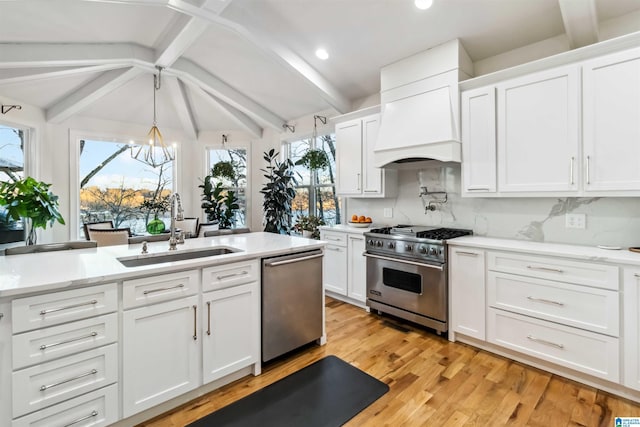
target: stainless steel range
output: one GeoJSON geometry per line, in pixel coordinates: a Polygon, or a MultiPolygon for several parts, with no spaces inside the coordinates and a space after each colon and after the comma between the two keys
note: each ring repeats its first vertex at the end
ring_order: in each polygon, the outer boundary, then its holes
{"type": "Polygon", "coordinates": [[[365,233],[367,265],[367,306],[373,309],[400,317],[434,329],[439,333],[447,332],[448,304],[447,258],[446,241],[453,238],[472,234],[472,230],[418,226],[398,225],[399,226],[373,229],[365,233]]]}

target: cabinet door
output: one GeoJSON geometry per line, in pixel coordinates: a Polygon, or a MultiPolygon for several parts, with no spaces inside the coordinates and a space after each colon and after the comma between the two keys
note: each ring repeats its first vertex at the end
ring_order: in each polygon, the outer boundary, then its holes
{"type": "Polygon", "coordinates": [[[259,361],[260,327],[259,311],[260,307],[260,301],[257,282],[246,284],[204,294],[202,315],[203,335],[203,382],[207,383],[220,378],[259,361]]]}
{"type": "Polygon", "coordinates": [[[337,194],[346,195],[358,195],[362,194],[362,121],[359,119],[336,124],[336,155],[337,181],[336,190],[337,194]]]}
{"type": "Polygon", "coordinates": [[[327,245],[323,260],[323,277],[325,289],[342,295],[347,295],[347,248],[342,246],[332,245],[327,245]]]}
{"type": "Polygon", "coordinates": [[[496,151],[495,90],[493,86],[469,91],[462,93],[462,143],[463,157],[462,162],[463,184],[463,195],[491,193],[496,193],[496,151]]]}
{"type": "Polygon", "coordinates": [[[640,190],[640,47],[586,62],[583,67],[583,135],[585,171],[585,191],[610,190],[640,190]]]}
{"type": "Polygon", "coordinates": [[[485,338],[485,256],[483,251],[461,247],[451,247],[449,251],[449,275],[451,298],[451,313],[452,331],[482,340],[485,338]]]}
{"type": "Polygon", "coordinates": [[[545,71],[502,83],[497,88],[498,120],[498,175],[500,192],[562,192],[577,191],[577,166],[579,143],[579,75],[577,66],[569,66],[545,71]]]}
{"type": "Polygon", "coordinates": [[[123,312],[123,416],[127,417],[196,388],[200,383],[200,336],[198,330],[198,295],[186,298],[138,308],[123,312]]]}
{"type": "Polygon", "coordinates": [[[358,236],[348,235],[348,246],[347,250],[349,262],[348,263],[348,296],[364,304],[366,301],[366,260],[363,254],[365,250],[365,240],[364,236],[358,236]]]}
{"type": "Polygon", "coordinates": [[[379,127],[379,115],[374,115],[362,119],[362,149],[363,191],[364,195],[381,195],[383,192],[383,169],[374,167],[373,152],[377,138],[379,127]]]}
{"type": "Polygon", "coordinates": [[[640,351],[640,316],[638,310],[640,306],[640,269],[636,268],[626,268],[624,271],[624,284],[623,297],[624,305],[623,309],[624,317],[623,325],[624,331],[624,346],[623,351],[624,375],[623,382],[625,386],[638,390],[640,390],[640,357],[638,356],[640,351]]]}

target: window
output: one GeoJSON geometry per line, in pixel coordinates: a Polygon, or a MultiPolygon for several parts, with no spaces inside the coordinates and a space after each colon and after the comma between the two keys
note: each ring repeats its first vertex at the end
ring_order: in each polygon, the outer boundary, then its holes
{"type": "Polygon", "coordinates": [[[129,227],[134,234],[146,233],[146,225],[156,217],[162,220],[168,229],[170,219],[168,198],[173,191],[173,161],[155,168],[131,158],[131,144],[122,142],[118,143],[94,140],[80,140],[79,155],[79,209],[80,221],[78,233],[84,238],[84,231],[82,227],[83,223],[112,220],[116,228],[129,227]]]}
{"type": "Polygon", "coordinates": [[[301,215],[321,217],[327,225],[339,224],[341,220],[341,200],[335,193],[336,168],[335,159],[335,134],[318,135],[315,141],[311,138],[298,140],[285,143],[284,148],[286,154],[296,165],[296,171],[301,175],[296,190],[296,196],[293,202],[293,222],[301,215]]]}
{"type": "Polygon", "coordinates": [[[220,182],[225,190],[224,195],[229,191],[234,191],[239,208],[235,213],[232,221],[235,227],[241,227],[246,226],[247,222],[247,158],[248,152],[246,148],[228,148],[221,146],[219,147],[210,147],[207,149],[208,159],[208,174],[213,175],[213,182],[217,183],[220,182]]]}
{"type": "MultiPolygon", "coordinates": [[[[29,131],[23,129],[7,126],[0,125],[0,181],[11,181],[24,178],[25,174],[26,157],[25,153],[27,148],[29,131]]],[[[23,221],[15,221],[6,217],[6,213],[4,209],[0,207],[0,244],[24,241],[25,239],[23,221]]]]}

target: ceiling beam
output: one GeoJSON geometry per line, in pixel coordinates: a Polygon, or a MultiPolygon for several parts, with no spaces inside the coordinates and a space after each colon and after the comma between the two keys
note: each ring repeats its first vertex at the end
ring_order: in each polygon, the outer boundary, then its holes
{"type": "Polygon", "coordinates": [[[210,93],[231,106],[259,120],[263,121],[270,126],[280,131],[285,120],[227,84],[189,60],[183,59],[178,59],[170,71],[190,86],[195,85],[210,93]]]}
{"type": "Polygon", "coordinates": [[[55,71],[35,72],[14,77],[0,78],[0,85],[8,85],[43,80],[68,77],[82,74],[107,71],[110,70],[128,67],[131,65],[123,64],[107,64],[103,65],[78,67],[55,71]]]}
{"type": "Polygon", "coordinates": [[[215,108],[220,110],[239,125],[256,138],[262,138],[263,130],[259,125],[248,116],[242,112],[228,104],[216,98],[209,93],[205,91],[199,86],[192,83],[187,83],[190,89],[203,100],[215,108]]]}
{"type": "Polygon", "coordinates": [[[579,48],[599,42],[598,20],[595,0],[558,0],[565,29],[571,49],[579,48]]]}
{"type": "Polygon", "coordinates": [[[187,95],[186,89],[182,83],[175,77],[165,77],[163,83],[166,87],[172,100],[177,114],[183,129],[186,134],[193,142],[197,141],[198,135],[198,129],[192,107],[187,95]]]}
{"type": "Polygon", "coordinates": [[[106,71],[95,79],[75,90],[73,92],[50,107],[46,109],[45,113],[47,122],[59,123],[78,113],[112,91],[122,86],[130,81],[144,72],[142,69],[135,67],[130,68],[106,71]]]}
{"type": "Polygon", "coordinates": [[[332,107],[342,114],[351,110],[351,102],[328,80],[317,71],[301,57],[285,46],[278,43],[267,34],[247,30],[244,26],[219,16],[219,12],[215,12],[198,7],[183,0],[80,0],[84,1],[94,1],[138,5],[166,6],[171,9],[193,17],[198,17],[227,29],[235,33],[263,51],[276,61],[293,70],[307,82],[314,91],[332,107]]]}

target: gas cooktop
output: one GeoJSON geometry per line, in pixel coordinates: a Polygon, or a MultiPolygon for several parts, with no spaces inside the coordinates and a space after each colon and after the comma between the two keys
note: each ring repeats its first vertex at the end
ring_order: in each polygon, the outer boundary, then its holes
{"type": "Polygon", "coordinates": [[[375,234],[397,236],[411,237],[421,239],[436,240],[443,241],[457,237],[473,234],[471,230],[449,228],[408,225],[403,225],[399,225],[374,229],[370,230],[367,235],[375,234]]]}

